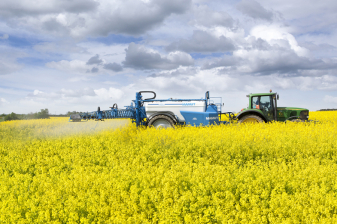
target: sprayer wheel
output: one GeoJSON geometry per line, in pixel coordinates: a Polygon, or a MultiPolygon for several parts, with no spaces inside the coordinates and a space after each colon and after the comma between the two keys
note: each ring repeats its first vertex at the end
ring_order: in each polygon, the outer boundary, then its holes
{"type": "Polygon", "coordinates": [[[149,127],[161,128],[165,128],[174,127],[175,123],[174,122],[170,117],[163,115],[157,115],[150,120],[148,124],[149,127]]]}

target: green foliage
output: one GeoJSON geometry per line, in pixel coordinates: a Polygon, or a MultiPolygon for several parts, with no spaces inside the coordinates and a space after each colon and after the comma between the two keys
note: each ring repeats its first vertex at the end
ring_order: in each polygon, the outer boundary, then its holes
{"type": "Polygon", "coordinates": [[[10,114],[5,116],[4,120],[7,121],[15,120],[19,120],[19,119],[18,115],[13,112],[10,114]]]}
{"type": "Polygon", "coordinates": [[[41,109],[41,111],[34,114],[34,115],[36,119],[45,118],[50,118],[49,115],[49,110],[47,109],[41,109]]]}
{"type": "Polygon", "coordinates": [[[47,109],[41,109],[41,111],[40,112],[25,114],[27,115],[19,115],[12,112],[12,113],[6,116],[5,116],[4,120],[6,121],[17,120],[21,120],[38,119],[43,119],[50,118],[49,114],[49,110],[47,109]]]}
{"type": "Polygon", "coordinates": [[[83,112],[71,111],[73,112],[69,111],[68,110],[67,115],[68,117],[73,114],[78,114],[83,112]]]}

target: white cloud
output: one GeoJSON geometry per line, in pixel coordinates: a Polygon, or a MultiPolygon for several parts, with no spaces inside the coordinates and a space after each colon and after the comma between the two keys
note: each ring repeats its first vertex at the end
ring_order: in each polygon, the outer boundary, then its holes
{"type": "Polygon", "coordinates": [[[58,62],[53,61],[45,64],[47,67],[64,71],[72,73],[85,73],[93,66],[86,65],[86,63],[85,61],[75,60],[70,61],[64,60],[62,60],[58,62]]]}
{"type": "Polygon", "coordinates": [[[8,104],[9,103],[6,99],[2,98],[0,98],[0,105],[8,104]]]}
{"type": "Polygon", "coordinates": [[[295,51],[298,56],[300,56],[304,57],[308,56],[309,52],[308,50],[304,48],[299,46],[295,38],[289,31],[289,27],[285,27],[278,25],[273,25],[275,24],[271,25],[260,25],[253,27],[251,31],[250,30],[250,35],[256,37],[256,38],[260,38],[266,41],[270,44],[272,45],[276,44],[281,46],[285,46],[283,42],[278,40],[284,40],[288,42],[286,43],[289,43],[291,49],[295,51]]]}
{"type": "Polygon", "coordinates": [[[43,92],[38,90],[34,90],[33,95],[36,96],[40,94],[43,94],[43,92]]]}
{"type": "Polygon", "coordinates": [[[123,92],[122,90],[110,87],[109,89],[103,88],[95,90],[94,91],[97,97],[98,97],[102,100],[116,100],[121,99],[122,95],[123,97],[123,92]]]}

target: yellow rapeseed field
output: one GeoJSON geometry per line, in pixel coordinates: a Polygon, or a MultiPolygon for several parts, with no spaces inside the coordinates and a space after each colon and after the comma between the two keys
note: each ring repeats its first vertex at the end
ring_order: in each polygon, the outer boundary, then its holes
{"type": "Polygon", "coordinates": [[[0,122],[0,223],[337,223],[337,112],[310,112],[310,119],[317,122],[299,123],[282,123],[254,124],[240,125],[236,124],[205,127],[179,127],[175,129],[136,128],[133,124],[119,120],[112,120],[101,122],[92,121],[72,123],[66,118],[55,118],[44,120],[0,122]],[[116,128],[116,123],[123,126],[116,128]]]}

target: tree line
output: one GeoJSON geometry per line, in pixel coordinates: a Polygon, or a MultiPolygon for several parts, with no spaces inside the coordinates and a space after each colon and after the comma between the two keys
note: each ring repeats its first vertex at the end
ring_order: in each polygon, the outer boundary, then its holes
{"type": "Polygon", "coordinates": [[[1,116],[3,117],[4,121],[19,120],[36,119],[46,119],[50,118],[49,111],[48,109],[41,109],[41,111],[39,112],[27,114],[17,114],[13,112],[12,113],[7,115],[5,114],[0,115],[1,116]]]}
{"type": "MultiPolygon", "coordinates": [[[[5,121],[15,120],[19,120],[38,119],[43,119],[50,118],[49,110],[47,109],[41,109],[41,111],[40,112],[25,114],[17,114],[13,112],[10,114],[2,114],[0,115],[0,119],[2,119],[5,121]]],[[[83,112],[73,111],[69,111],[65,114],[53,115],[51,116],[58,117],[68,117],[72,114],[76,114],[81,113],[83,112]]]]}

